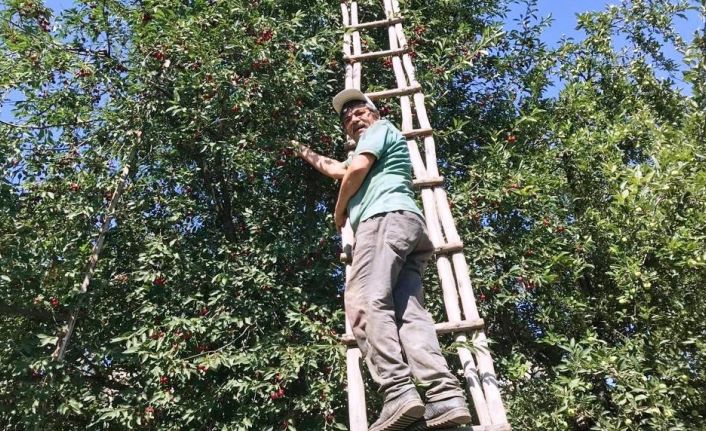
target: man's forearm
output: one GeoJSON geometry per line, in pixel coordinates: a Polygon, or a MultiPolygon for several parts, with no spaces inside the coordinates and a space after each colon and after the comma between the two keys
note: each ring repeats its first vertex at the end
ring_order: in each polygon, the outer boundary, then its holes
{"type": "Polygon", "coordinates": [[[296,153],[304,160],[320,172],[325,175],[335,179],[341,179],[344,175],[346,171],[343,163],[319,154],[302,144],[297,144],[296,153]]]}

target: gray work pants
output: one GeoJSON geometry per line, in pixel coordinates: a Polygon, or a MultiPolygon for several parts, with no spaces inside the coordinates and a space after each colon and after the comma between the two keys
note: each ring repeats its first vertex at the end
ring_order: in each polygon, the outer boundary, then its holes
{"type": "Polygon", "coordinates": [[[433,246],[428,236],[424,221],[419,215],[405,210],[376,215],[360,223],[357,231],[351,272],[345,294],[345,308],[357,342],[367,363],[374,380],[378,383],[386,401],[390,401],[414,387],[411,379],[413,375],[426,389],[427,402],[432,402],[463,395],[457,379],[450,371],[441,351],[432,319],[424,307],[422,283],[422,275],[427,263],[433,252],[433,246]]]}

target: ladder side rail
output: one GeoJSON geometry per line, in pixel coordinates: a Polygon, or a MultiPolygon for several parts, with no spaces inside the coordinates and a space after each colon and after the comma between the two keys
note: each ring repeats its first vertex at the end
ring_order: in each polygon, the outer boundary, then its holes
{"type": "MultiPolygon", "coordinates": [[[[411,84],[412,85],[418,84],[415,75],[415,70],[409,53],[405,53],[402,57],[403,63],[411,84]]],[[[399,15],[400,11],[398,1],[384,0],[384,4],[386,12],[386,16],[389,18],[394,16],[399,15]]],[[[404,34],[403,28],[401,23],[397,23],[394,27],[397,37],[399,46],[408,46],[408,42],[404,34]]]]}
{"type": "MultiPolygon", "coordinates": [[[[477,335],[477,339],[480,349],[478,353],[478,366],[483,378],[483,384],[488,401],[493,423],[507,423],[506,413],[497,384],[497,380],[491,356],[487,348],[487,339],[485,333],[482,329],[477,335]]],[[[462,253],[455,253],[452,257],[465,317],[469,319],[479,318],[468,270],[468,266],[462,253]]],[[[448,200],[445,191],[440,188],[434,188],[440,218],[449,242],[460,241],[448,204],[448,200]]],[[[427,176],[439,176],[438,171],[433,136],[424,138],[426,160],[427,176]]],[[[431,128],[424,103],[424,97],[422,93],[414,94],[414,102],[418,120],[421,128],[431,128]]],[[[387,18],[392,17],[400,12],[398,0],[384,0],[387,18]]],[[[405,69],[408,75],[411,85],[416,84],[415,71],[409,55],[403,55],[405,69]]],[[[395,30],[400,45],[406,46],[407,42],[403,32],[401,23],[395,25],[395,30]]]]}
{"type": "MultiPolygon", "coordinates": [[[[362,63],[358,61],[353,64],[353,88],[361,89],[362,63]]],[[[361,55],[362,52],[361,45],[360,31],[353,31],[352,35],[353,43],[353,55],[361,55]]],[[[359,24],[358,13],[358,2],[354,0],[351,3],[351,25],[355,25],[359,24]]]]}
{"type": "MultiPolygon", "coordinates": [[[[426,168],[415,139],[408,139],[407,143],[413,168],[414,174],[416,178],[427,178],[426,168]]],[[[413,118],[410,99],[407,95],[400,98],[400,105],[402,113],[402,121],[401,128],[403,133],[412,131],[414,129],[413,118]]],[[[398,88],[403,88],[412,84],[406,79],[404,68],[399,56],[392,57],[392,64],[395,77],[398,88]]],[[[388,36],[390,44],[390,50],[399,49],[397,34],[395,30],[395,25],[388,27],[388,36]]],[[[388,19],[392,19],[389,13],[386,13],[388,19]]]]}
{"type": "MultiPolygon", "coordinates": [[[[462,251],[452,254],[455,271],[459,283],[458,287],[461,300],[464,317],[472,319],[480,317],[477,308],[470,279],[467,265],[462,251]]],[[[455,225],[452,213],[449,206],[446,192],[441,187],[435,187],[434,192],[442,226],[449,242],[462,242],[455,225]]]]}
{"type": "MultiPolygon", "coordinates": [[[[348,409],[350,431],[368,431],[365,389],[361,369],[362,352],[358,346],[352,346],[347,348],[346,354],[348,409]]],[[[358,31],[344,33],[344,54],[348,56],[361,53],[360,35],[358,31]]],[[[346,63],[346,88],[360,88],[361,62],[346,63]]],[[[341,2],[341,7],[344,25],[358,25],[357,3],[353,1],[350,10],[346,2],[341,2]]],[[[350,223],[348,220],[341,234],[343,250],[350,256],[355,239],[350,223]]],[[[350,323],[346,316],[346,333],[352,335],[350,323]]],[[[346,268],[346,284],[352,267],[347,263],[346,268]]],[[[351,150],[354,146],[348,145],[346,149],[351,150]]]]}
{"type": "MultiPolygon", "coordinates": [[[[480,377],[477,373],[477,366],[470,351],[464,347],[457,349],[463,368],[463,372],[481,425],[492,424],[489,411],[483,391],[480,377]]],[[[437,259],[437,268],[442,289],[447,317],[450,322],[462,321],[455,279],[451,263],[447,256],[440,255],[437,259]]],[[[422,199],[424,211],[430,238],[436,249],[443,245],[444,241],[436,209],[436,203],[431,189],[422,189],[422,199]]],[[[466,341],[465,335],[455,336],[456,341],[462,342],[466,341]]]]}
{"type": "MultiPolygon", "coordinates": [[[[350,431],[367,431],[367,413],[365,395],[365,388],[361,370],[362,352],[356,344],[355,346],[348,346],[346,352],[347,384],[349,415],[349,421],[350,431]]],[[[345,321],[346,333],[352,335],[352,329],[349,320],[346,315],[345,321]]],[[[352,235],[352,230],[348,224],[346,227],[346,235],[352,235]]],[[[346,270],[347,279],[351,268],[348,264],[346,270]]]]}
{"type": "Polygon", "coordinates": [[[427,178],[426,169],[424,163],[419,150],[417,142],[413,139],[407,140],[407,144],[413,168],[413,171],[416,178],[427,178]]]}
{"type": "MultiPolygon", "coordinates": [[[[424,138],[424,147],[427,175],[434,177],[439,176],[438,171],[434,140],[433,136],[428,136],[424,138]]],[[[420,128],[431,128],[424,104],[424,96],[422,92],[414,94],[414,104],[417,118],[420,128]]],[[[415,69],[411,61],[410,55],[406,52],[403,56],[403,63],[410,85],[418,85],[415,76],[415,69]]],[[[387,18],[392,18],[399,13],[399,4],[394,0],[383,0],[387,18]]],[[[407,41],[400,23],[394,26],[394,32],[399,46],[407,46],[407,41]]]]}
{"type": "MultiPolygon", "coordinates": [[[[477,413],[481,424],[490,424],[491,421],[485,397],[471,352],[467,349],[461,348],[458,352],[477,413]]],[[[451,263],[446,256],[440,256],[437,261],[438,268],[444,295],[446,310],[449,321],[461,320],[461,314],[458,303],[457,290],[451,263]]],[[[432,241],[437,248],[445,243],[439,222],[440,214],[437,213],[437,204],[433,198],[433,192],[429,190],[422,190],[422,194],[427,222],[432,241]]],[[[413,85],[414,69],[409,58],[408,64],[402,65],[398,56],[392,59],[398,87],[413,85]],[[407,69],[407,77],[404,76],[404,70],[399,69],[407,69]]],[[[389,27],[390,50],[394,50],[406,44],[401,25],[389,27]]],[[[428,170],[433,166],[432,170],[438,173],[435,154],[427,152],[426,174],[424,179],[432,174],[428,170]]],[[[411,111],[405,112],[403,105],[403,131],[408,131],[413,127],[411,111]]],[[[421,128],[432,128],[423,109],[422,116],[418,116],[421,128]]],[[[390,0],[384,0],[387,19],[393,18],[392,4],[390,0]]],[[[424,137],[425,144],[431,139],[431,149],[434,149],[433,136],[424,137]]],[[[419,151],[415,141],[411,141],[409,146],[415,148],[417,155],[419,151]]],[[[418,94],[415,98],[415,107],[419,113],[417,105],[418,96],[422,96],[422,104],[424,95],[418,94]]],[[[465,341],[465,335],[456,336],[457,341],[465,341]]]]}
{"type": "MultiPolygon", "coordinates": [[[[345,66],[345,88],[353,88],[353,64],[347,62],[345,66]]],[[[352,50],[352,36],[350,32],[345,32],[344,37],[343,46],[344,56],[348,56],[352,55],[351,48],[352,50]]],[[[346,2],[341,2],[340,5],[341,8],[343,25],[348,27],[350,24],[350,13],[346,2]]]]}

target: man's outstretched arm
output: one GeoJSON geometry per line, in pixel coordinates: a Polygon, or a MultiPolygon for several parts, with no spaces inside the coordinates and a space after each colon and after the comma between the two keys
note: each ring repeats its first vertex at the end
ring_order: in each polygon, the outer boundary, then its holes
{"type": "Polygon", "coordinates": [[[308,147],[293,140],[291,142],[297,155],[307,162],[324,175],[334,179],[342,179],[346,173],[346,165],[342,162],[321,155],[312,150],[308,147]]]}

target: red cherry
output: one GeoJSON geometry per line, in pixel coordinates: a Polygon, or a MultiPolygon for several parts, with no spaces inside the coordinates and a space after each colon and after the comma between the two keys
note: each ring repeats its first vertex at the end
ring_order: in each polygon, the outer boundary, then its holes
{"type": "Polygon", "coordinates": [[[259,60],[252,63],[252,68],[256,70],[260,70],[270,64],[270,63],[269,59],[262,59],[264,60],[259,60]]]}
{"type": "Polygon", "coordinates": [[[70,185],[70,190],[74,192],[76,192],[80,190],[80,185],[78,183],[72,182],[70,185]]]}
{"type": "Polygon", "coordinates": [[[479,300],[480,302],[484,302],[486,301],[486,297],[484,293],[481,293],[479,296],[479,300]]]}
{"type": "Polygon", "coordinates": [[[515,143],[517,139],[515,135],[511,134],[507,136],[506,140],[509,144],[513,144],[515,143]]]}
{"type": "Polygon", "coordinates": [[[205,306],[200,309],[199,313],[201,316],[205,316],[209,313],[209,309],[205,306]]]}
{"type": "Polygon", "coordinates": [[[51,307],[55,309],[59,307],[60,303],[57,297],[51,297],[50,300],[51,307]]]}
{"type": "Polygon", "coordinates": [[[383,61],[383,66],[386,68],[392,68],[393,64],[393,63],[391,58],[388,58],[383,61]]]}
{"type": "Polygon", "coordinates": [[[169,378],[166,376],[161,376],[160,379],[160,384],[165,385],[167,385],[169,382],[169,378]]]}
{"type": "Polygon", "coordinates": [[[165,285],[166,284],[166,280],[164,277],[160,276],[153,280],[153,284],[156,286],[161,287],[165,285]]]}
{"type": "Polygon", "coordinates": [[[150,415],[154,414],[155,410],[156,409],[152,406],[147,406],[145,409],[145,414],[150,415]]]}
{"type": "Polygon", "coordinates": [[[548,218],[544,218],[542,222],[545,227],[548,227],[550,224],[550,222],[548,218]]]}
{"type": "Polygon", "coordinates": [[[556,228],[556,232],[559,233],[563,233],[565,231],[565,227],[563,226],[557,226],[556,228]]]}
{"type": "Polygon", "coordinates": [[[206,373],[208,371],[208,367],[202,364],[197,366],[197,370],[202,373],[206,373]]]}
{"type": "Polygon", "coordinates": [[[237,113],[240,112],[240,109],[239,105],[233,105],[231,108],[231,112],[233,113],[237,113]]]}
{"type": "Polygon", "coordinates": [[[165,334],[161,331],[154,331],[150,337],[150,338],[154,340],[157,340],[163,336],[165,334]]]}
{"type": "Polygon", "coordinates": [[[153,58],[159,61],[163,61],[166,57],[164,53],[161,51],[157,51],[152,54],[152,56],[153,58]]]}
{"type": "Polygon", "coordinates": [[[261,32],[256,40],[256,44],[263,44],[271,40],[273,36],[273,34],[272,30],[268,29],[261,32]]]}
{"type": "Polygon", "coordinates": [[[37,22],[44,32],[48,32],[52,29],[51,28],[49,21],[44,17],[39,17],[38,19],[37,17],[37,22]]]}
{"type": "Polygon", "coordinates": [[[389,107],[387,106],[383,106],[379,109],[380,115],[384,117],[389,115],[391,111],[389,107]]]}
{"type": "Polygon", "coordinates": [[[79,78],[87,77],[92,75],[92,73],[90,69],[86,68],[82,68],[77,72],[76,76],[79,78]]]}

